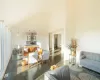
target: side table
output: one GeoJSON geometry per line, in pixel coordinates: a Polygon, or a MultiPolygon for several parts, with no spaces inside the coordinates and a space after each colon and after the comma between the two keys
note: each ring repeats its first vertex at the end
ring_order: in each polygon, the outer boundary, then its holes
{"type": "Polygon", "coordinates": [[[70,54],[69,55],[69,65],[70,63],[74,65],[75,63],[76,65],[76,56],[74,56],[70,54]]]}

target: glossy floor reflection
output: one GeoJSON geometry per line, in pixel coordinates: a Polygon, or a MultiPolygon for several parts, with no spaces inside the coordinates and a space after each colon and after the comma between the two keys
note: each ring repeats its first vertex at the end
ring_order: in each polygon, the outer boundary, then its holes
{"type": "Polygon", "coordinates": [[[23,67],[19,64],[17,63],[21,60],[19,57],[19,60],[17,55],[12,55],[11,59],[8,66],[5,74],[7,74],[9,75],[2,80],[34,80],[41,75],[50,69],[50,66],[57,63],[61,61],[61,55],[59,55],[61,54],[57,55],[54,57],[51,56],[50,58],[50,62],[48,64],[48,62],[43,64],[35,65],[30,68],[25,67],[27,66],[23,67]],[[19,71],[20,69],[20,73],[19,71]]]}

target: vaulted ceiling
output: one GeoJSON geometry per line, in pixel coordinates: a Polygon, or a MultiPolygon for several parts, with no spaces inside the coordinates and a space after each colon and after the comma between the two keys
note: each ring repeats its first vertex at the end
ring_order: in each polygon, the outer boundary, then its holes
{"type": "MultiPolygon", "coordinates": [[[[0,8],[2,12],[2,15],[0,15],[0,18],[3,19],[6,25],[11,28],[14,27],[18,28],[20,30],[24,29],[25,30],[32,29],[39,30],[43,30],[47,31],[49,29],[48,26],[49,28],[51,23],[50,21],[52,17],[53,14],[55,14],[56,16],[57,12],[63,12],[65,9],[66,5],[65,1],[66,3],[66,0],[2,0],[1,4],[0,2],[0,7],[2,8],[0,8]]],[[[58,24],[60,22],[59,20],[58,24]]],[[[59,19],[58,17],[57,19],[59,19]]],[[[57,24],[57,21],[56,22],[57,24]]]]}

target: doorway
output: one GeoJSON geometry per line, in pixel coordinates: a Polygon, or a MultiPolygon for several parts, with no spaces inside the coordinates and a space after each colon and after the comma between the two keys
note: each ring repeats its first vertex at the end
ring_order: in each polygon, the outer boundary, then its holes
{"type": "Polygon", "coordinates": [[[49,48],[50,54],[54,56],[59,53],[60,54],[62,54],[63,56],[64,51],[64,47],[63,49],[64,43],[64,29],[62,29],[52,32],[49,33],[49,48]]]}
{"type": "Polygon", "coordinates": [[[57,52],[61,53],[61,34],[54,34],[54,53],[59,53],[57,52]]]}

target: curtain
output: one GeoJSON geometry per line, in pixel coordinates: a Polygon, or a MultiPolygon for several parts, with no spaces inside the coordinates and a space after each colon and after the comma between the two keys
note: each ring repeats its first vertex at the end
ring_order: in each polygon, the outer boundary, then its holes
{"type": "Polygon", "coordinates": [[[0,21],[0,72],[2,72],[4,64],[3,57],[3,52],[4,54],[3,50],[4,52],[3,47],[3,30],[2,32],[3,27],[3,23],[4,22],[0,21]]]}
{"type": "Polygon", "coordinates": [[[2,21],[0,21],[0,76],[2,76],[2,74],[5,70],[7,66],[9,59],[11,55],[11,34],[7,27],[4,26],[4,22],[2,21]]]}

